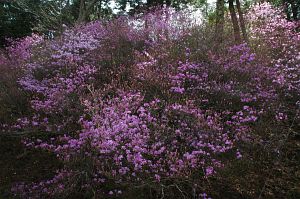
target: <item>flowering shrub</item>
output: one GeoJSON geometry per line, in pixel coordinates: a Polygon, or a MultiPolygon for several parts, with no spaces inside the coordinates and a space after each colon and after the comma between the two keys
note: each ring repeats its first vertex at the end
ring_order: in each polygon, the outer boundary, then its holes
{"type": "Polygon", "coordinates": [[[14,63],[15,61],[16,65],[20,64],[19,62],[25,61],[29,59],[31,56],[31,49],[32,47],[37,45],[42,42],[43,42],[43,37],[40,36],[36,34],[32,34],[31,36],[28,36],[20,40],[12,41],[10,42],[10,46],[5,49],[9,52],[8,53],[10,60],[10,62],[14,63]]]}
{"type": "Polygon", "coordinates": [[[259,145],[269,138],[269,134],[260,132],[269,132],[270,124],[275,128],[285,128],[284,124],[289,124],[299,117],[299,57],[299,33],[295,30],[297,22],[289,22],[282,18],[279,12],[265,4],[253,8],[248,20],[251,25],[249,44],[244,43],[228,47],[220,52],[212,52],[210,42],[199,36],[200,47],[193,42],[195,35],[202,34],[195,30],[196,25],[184,13],[167,10],[155,10],[147,14],[130,18],[121,17],[107,22],[99,21],[67,30],[58,38],[52,41],[28,40],[29,44],[10,48],[11,53],[22,49],[22,62],[18,62],[18,66],[22,68],[22,75],[18,82],[30,96],[30,106],[32,114],[19,118],[13,128],[23,130],[56,132],[60,135],[47,140],[24,139],[24,144],[29,147],[45,150],[55,153],[64,164],[64,169],[57,172],[53,179],[31,184],[18,184],[13,189],[14,193],[24,197],[68,197],[80,192],[89,197],[122,196],[136,187],[148,186],[155,190],[156,196],[164,196],[164,189],[175,187],[174,193],[208,198],[204,188],[206,180],[215,175],[231,162],[243,158],[242,146],[258,140],[259,145]]]}
{"type": "Polygon", "coordinates": [[[296,21],[292,22],[285,19],[280,10],[275,9],[269,4],[265,3],[260,6],[254,7],[251,15],[249,16],[249,20],[252,24],[251,31],[253,39],[258,39],[258,43],[259,42],[263,41],[261,45],[265,45],[268,50],[268,54],[272,68],[270,69],[274,79],[273,81],[284,87],[289,91],[299,93],[299,82],[300,66],[299,68],[300,60],[299,53],[300,45],[299,47],[300,34],[297,28],[299,28],[299,22],[296,21]]]}
{"type": "Polygon", "coordinates": [[[91,102],[87,100],[83,101],[89,114],[90,113],[91,120],[80,119],[83,129],[76,138],[67,136],[59,138],[59,142],[54,142],[51,144],[44,143],[39,141],[35,143],[26,143],[28,146],[33,145],[37,147],[50,150],[58,154],[58,156],[74,169],[81,175],[89,175],[91,179],[79,187],[84,190],[94,186],[100,191],[103,183],[107,183],[107,181],[131,183],[135,184],[140,183],[163,183],[171,178],[184,179],[193,175],[200,177],[212,175],[215,171],[215,168],[222,167],[222,163],[218,159],[218,155],[226,152],[233,148],[233,142],[225,131],[220,123],[217,115],[213,115],[208,111],[204,111],[194,108],[190,105],[168,104],[157,99],[147,103],[143,102],[144,100],[140,93],[129,93],[122,91],[118,91],[113,98],[109,98],[105,100],[100,96],[91,102]],[[93,168],[85,168],[88,170],[78,170],[77,165],[87,161],[93,161],[93,168]]]}
{"type": "Polygon", "coordinates": [[[0,128],[4,130],[7,129],[7,123],[11,123],[11,121],[21,116],[27,112],[27,104],[28,100],[26,94],[19,87],[17,82],[19,78],[23,75],[21,68],[23,64],[29,60],[32,53],[31,49],[36,46],[43,42],[43,38],[35,34],[32,35],[19,40],[14,41],[10,41],[10,45],[4,50],[0,52],[0,68],[1,72],[0,79],[0,128]]]}

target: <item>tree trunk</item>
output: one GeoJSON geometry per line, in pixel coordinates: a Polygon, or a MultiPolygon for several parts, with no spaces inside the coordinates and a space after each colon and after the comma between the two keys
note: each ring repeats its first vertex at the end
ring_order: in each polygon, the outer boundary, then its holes
{"type": "Polygon", "coordinates": [[[245,23],[242,10],[241,9],[240,1],[238,0],[236,0],[236,4],[239,17],[240,26],[242,31],[243,38],[246,42],[248,41],[246,29],[245,23]]]}
{"type": "Polygon", "coordinates": [[[290,14],[288,8],[288,2],[286,0],[282,0],[282,3],[285,14],[286,12],[287,20],[290,20],[291,19],[290,14]]]}
{"type": "Polygon", "coordinates": [[[293,20],[298,20],[298,11],[299,5],[297,4],[300,4],[300,3],[297,3],[297,1],[292,1],[291,4],[292,13],[293,17],[293,20]]]}
{"type": "Polygon", "coordinates": [[[101,14],[102,10],[102,0],[100,0],[99,4],[99,8],[98,6],[97,11],[98,19],[102,18],[101,14]]]}
{"type": "Polygon", "coordinates": [[[216,12],[217,16],[216,16],[215,33],[215,37],[218,45],[223,42],[224,25],[224,0],[217,0],[216,5],[216,12]]]}
{"type": "Polygon", "coordinates": [[[241,42],[240,31],[240,30],[237,17],[236,14],[233,2],[233,0],[229,0],[228,3],[229,1],[229,9],[230,13],[233,26],[234,34],[235,41],[236,43],[240,43],[241,42]]]}
{"type": "Polygon", "coordinates": [[[80,0],[79,17],[78,15],[77,23],[84,23],[88,21],[89,15],[91,11],[94,6],[99,0],[93,0],[89,2],[88,0],[88,5],[86,1],[87,0],[80,0]]]}
{"type": "Polygon", "coordinates": [[[86,20],[86,4],[85,0],[80,0],[79,14],[78,16],[77,23],[81,23],[86,22],[87,18],[86,20]]]}

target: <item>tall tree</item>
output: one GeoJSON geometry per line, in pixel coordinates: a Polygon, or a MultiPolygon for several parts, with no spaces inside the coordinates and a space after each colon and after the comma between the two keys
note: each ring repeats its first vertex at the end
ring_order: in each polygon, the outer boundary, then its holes
{"type": "MultiPolygon", "coordinates": [[[[33,28],[36,21],[36,18],[34,14],[29,12],[26,10],[21,9],[17,6],[16,2],[8,1],[4,1],[0,2],[0,47],[6,44],[6,38],[18,38],[26,36],[31,34],[32,32],[32,28],[33,28]]],[[[38,0],[32,0],[33,3],[38,3],[38,0]]]]}
{"type": "Polygon", "coordinates": [[[243,14],[241,7],[240,0],[236,0],[236,5],[239,17],[240,26],[242,31],[243,38],[246,42],[248,40],[247,35],[246,29],[245,22],[243,14]]]}
{"type": "Polygon", "coordinates": [[[289,0],[289,2],[291,5],[292,15],[294,20],[299,20],[300,16],[300,1],[298,0],[289,0]]]}
{"type": "Polygon", "coordinates": [[[224,2],[225,4],[224,0],[217,0],[216,5],[216,17],[215,32],[215,36],[217,43],[218,44],[222,43],[223,39],[224,27],[224,9],[225,11],[224,2]]]}
{"type": "MultiPolygon", "coordinates": [[[[178,9],[185,7],[188,3],[194,4],[198,3],[199,0],[121,0],[116,0],[117,4],[119,5],[119,9],[125,11],[128,4],[130,6],[131,10],[129,14],[133,14],[137,12],[142,12],[152,7],[164,6],[171,7],[178,9]]],[[[206,0],[201,0],[199,1],[205,1],[206,3],[206,0]]]]}
{"type": "Polygon", "coordinates": [[[240,30],[238,21],[234,6],[234,0],[228,0],[229,5],[229,9],[232,23],[234,32],[234,36],[235,40],[236,43],[240,43],[241,39],[240,34],[240,30]]]}
{"type": "Polygon", "coordinates": [[[78,13],[77,23],[83,23],[88,21],[89,20],[89,16],[93,10],[94,6],[96,6],[98,4],[101,6],[102,1],[100,0],[80,0],[79,15],[78,13]]]}

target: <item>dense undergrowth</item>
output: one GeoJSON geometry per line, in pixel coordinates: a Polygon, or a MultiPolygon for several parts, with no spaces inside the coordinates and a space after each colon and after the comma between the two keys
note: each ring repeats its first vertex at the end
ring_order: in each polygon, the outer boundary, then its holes
{"type": "Polygon", "coordinates": [[[0,117],[4,135],[26,135],[19,140],[30,153],[39,154],[39,150],[50,157],[56,154],[56,174],[50,172],[35,179],[18,179],[11,182],[10,196],[24,198],[214,198],[299,198],[299,144],[300,44],[299,23],[287,21],[279,12],[266,3],[252,8],[247,15],[249,41],[238,45],[232,40],[230,26],[226,25],[226,40],[222,43],[215,43],[213,28],[207,23],[197,24],[189,17],[189,13],[169,10],[154,10],[142,16],[122,17],[108,21],[98,21],[66,30],[62,35],[52,40],[45,40],[37,35],[14,42],[0,58],[1,68],[1,104],[0,117]]]}

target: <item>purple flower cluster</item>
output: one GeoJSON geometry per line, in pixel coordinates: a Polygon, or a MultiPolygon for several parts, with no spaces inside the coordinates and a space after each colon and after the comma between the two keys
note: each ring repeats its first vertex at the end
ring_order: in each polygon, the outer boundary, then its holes
{"type": "Polygon", "coordinates": [[[296,30],[299,26],[299,21],[288,21],[282,14],[280,10],[273,8],[269,3],[265,3],[258,6],[252,7],[253,11],[251,15],[249,15],[249,21],[252,25],[252,37],[259,42],[262,41],[266,48],[268,48],[268,54],[270,61],[271,67],[270,71],[270,75],[274,82],[287,89],[287,91],[300,93],[300,57],[299,53],[300,45],[300,33],[296,30]]]}
{"type": "Polygon", "coordinates": [[[71,161],[78,158],[83,154],[92,158],[96,167],[96,171],[109,178],[113,178],[116,181],[124,180],[135,181],[142,181],[142,176],[146,176],[155,180],[160,181],[165,178],[172,177],[184,177],[189,175],[191,169],[198,169],[200,173],[203,167],[205,171],[202,175],[210,175],[214,172],[214,168],[222,165],[219,160],[215,159],[217,154],[224,153],[233,148],[233,142],[219,122],[219,118],[206,112],[193,107],[192,105],[169,104],[157,99],[148,103],[143,103],[143,98],[140,93],[128,93],[120,90],[116,96],[106,101],[90,103],[92,102],[84,101],[90,113],[91,120],[80,119],[83,129],[79,134],[77,138],[65,137],[63,143],[58,145],[51,145],[43,143],[35,143],[38,147],[49,149],[57,153],[59,157],[66,161],[71,161]]]}

